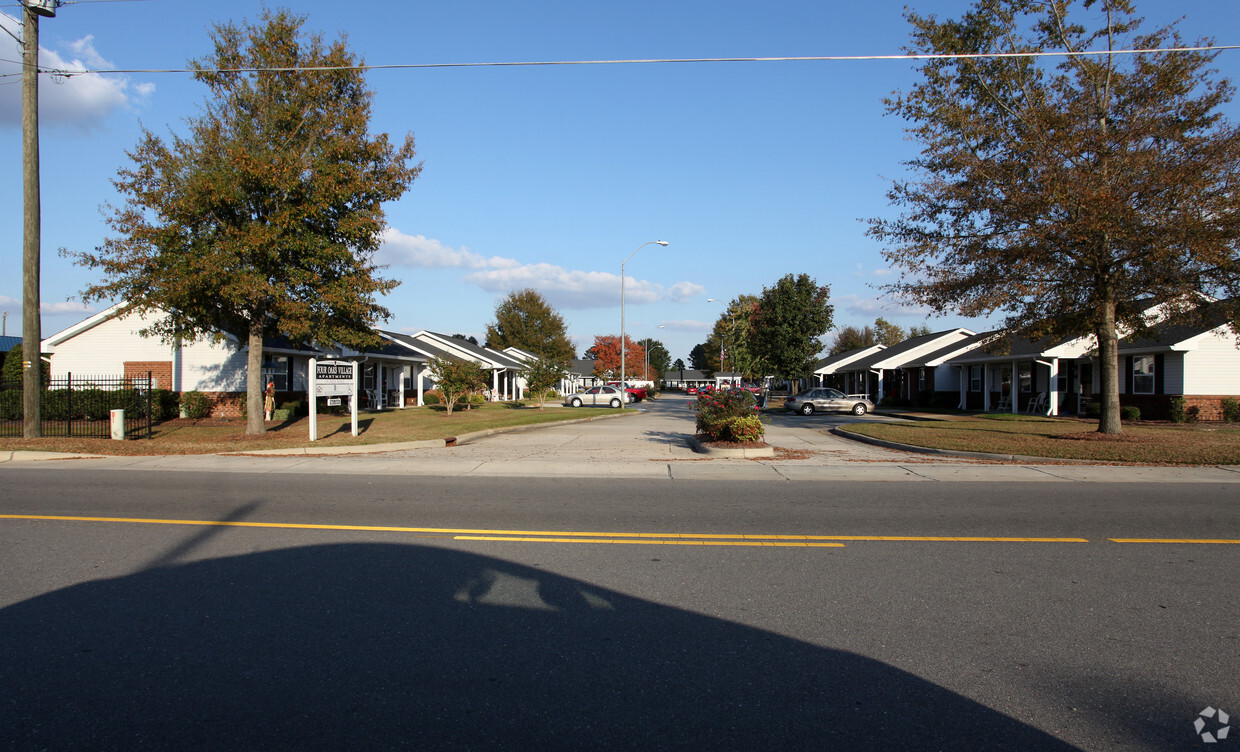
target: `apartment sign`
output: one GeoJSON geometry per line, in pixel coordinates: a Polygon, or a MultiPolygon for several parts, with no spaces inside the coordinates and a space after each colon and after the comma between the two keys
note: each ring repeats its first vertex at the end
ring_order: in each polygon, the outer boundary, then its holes
{"type": "Polygon", "coordinates": [[[354,390],[354,364],[349,361],[315,361],[314,366],[315,397],[352,395],[354,390]]]}

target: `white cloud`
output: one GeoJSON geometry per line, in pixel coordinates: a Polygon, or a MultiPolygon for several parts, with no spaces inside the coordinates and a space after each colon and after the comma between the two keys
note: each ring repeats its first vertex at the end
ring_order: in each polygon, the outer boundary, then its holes
{"type": "Polygon", "coordinates": [[[436,240],[421,235],[411,236],[390,228],[383,232],[380,248],[376,255],[376,262],[383,264],[416,268],[453,268],[476,269],[513,267],[519,265],[517,261],[496,257],[488,258],[470,251],[466,248],[453,249],[436,240]]]}
{"type": "Polygon", "coordinates": [[[98,312],[97,309],[79,302],[68,301],[51,303],[41,302],[40,307],[41,312],[45,314],[93,314],[98,312]]]}
{"type": "Polygon", "coordinates": [[[694,320],[676,320],[674,321],[664,321],[660,324],[668,330],[690,332],[707,332],[713,330],[713,323],[694,320]]]}
{"type": "MultiPolygon", "coordinates": [[[[144,99],[154,91],[154,83],[134,83],[129,77],[89,73],[67,77],[45,75],[40,77],[39,110],[41,126],[66,126],[83,130],[98,129],[107,116],[132,104],[133,98],[144,99]]],[[[40,47],[39,60],[41,69],[68,71],[92,69],[104,70],[116,67],[95,49],[93,37],[87,36],[68,45],[68,56],[54,50],[40,47]]],[[[21,85],[0,86],[0,127],[21,127],[21,85]]],[[[7,81],[20,81],[22,49],[9,34],[0,34],[0,76],[8,76],[7,81]]],[[[20,23],[10,15],[0,13],[0,25],[20,37],[20,23]]]]}
{"type": "Polygon", "coordinates": [[[70,43],[69,46],[75,54],[83,56],[85,63],[85,67],[96,69],[111,69],[115,67],[111,62],[103,58],[96,50],[93,43],[94,38],[92,34],[70,43]]]}
{"type": "MultiPolygon", "coordinates": [[[[378,263],[393,266],[429,269],[467,269],[463,280],[489,292],[503,294],[526,288],[537,289],[555,308],[592,309],[619,305],[620,277],[615,273],[567,269],[558,265],[546,263],[523,264],[513,259],[496,256],[487,257],[464,248],[454,249],[433,238],[411,235],[390,228],[384,231],[380,248],[375,258],[378,263]]],[[[701,296],[706,289],[697,283],[679,282],[666,289],[652,282],[628,277],[625,282],[625,300],[627,304],[653,303],[659,301],[685,302],[701,296]]]]}
{"type": "Polygon", "coordinates": [[[705,288],[695,283],[685,282],[680,282],[669,288],[666,295],[666,299],[676,302],[685,302],[702,297],[705,293],[705,288]]]}

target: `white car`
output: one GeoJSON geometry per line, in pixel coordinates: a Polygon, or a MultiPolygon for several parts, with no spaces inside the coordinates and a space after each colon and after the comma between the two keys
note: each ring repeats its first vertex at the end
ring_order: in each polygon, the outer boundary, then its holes
{"type": "Polygon", "coordinates": [[[874,404],[864,395],[847,395],[835,389],[822,387],[808,390],[791,397],[786,398],[784,406],[785,411],[793,411],[805,415],[811,415],[816,411],[849,412],[860,417],[873,410],[874,404]]]}
{"type": "Polygon", "coordinates": [[[627,400],[627,394],[617,387],[611,386],[598,386],[569,395],[564,398],[563,404],[571,407],[598,406],[614,408],[620,408],[627,400]]]}

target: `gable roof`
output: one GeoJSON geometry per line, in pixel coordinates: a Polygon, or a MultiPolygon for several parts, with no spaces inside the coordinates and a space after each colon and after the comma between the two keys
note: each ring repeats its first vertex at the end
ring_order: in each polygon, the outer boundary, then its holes
{"type": "Polygon", "coordinates": [[[886,349],[887,345],[875,344],[869,346],[858,348],[833,355],[819,361],[813,373],[821,375],[829,375],[841,370],[844,365],[874,354],[880,350],[886,349]]]}
{"type": "Polygon", "coordinates": [[[856,360],[839,369],[843,371],[865,371],[898,368],[904,366],[912,361],[952,343],[975,335],[973,331],[962,328],[954,329],[912,337],[901,342],[856,360]]]}

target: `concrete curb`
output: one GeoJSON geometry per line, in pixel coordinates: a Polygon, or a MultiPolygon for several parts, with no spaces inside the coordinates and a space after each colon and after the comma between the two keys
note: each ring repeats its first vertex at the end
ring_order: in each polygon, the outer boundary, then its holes
{"type": "Polygon", "coordinates": [[[714,458],[741,458],[745,459],[762,458],[774,458],[774,447],[770,446],[759,448],[720,448],[704,446],[696,437],[688,436],[689,442],[695,452],[714,458]]]}
{"type": "MultiPolygon", "coordinates": [[[[529,430],[639,415],[637,411],[568,420],[484,430],[441,439],[362,445],[340,446],[317,446],[262,450],[211,453],[197,456],[221,456],[230,457],[253,456],[322,456],[379,453],[422,448],[442,448],[497,434],[529,430]]],[[[23,461],[31,462],[64,459],[99,459],[143,457],[173,457],[181,455],[114,455],[80,454],[24,450],[0,451],[0,463],[23,461]]]]}
{"type": "Polygon", "coordinates": [[[881,447],[915,453],[951,457],[1032,463],[1084,464],[1086,465],[1111,464],[1090,460],[1000,454],[938,449],[905,444],[876,438],[848,431],[846,427],[837,427],[830,428],[830,433],[839,437],[881,447]]]}
{"type": "Polygon", "coordinates": [[[78,454],[28,450],[15,450],[11,451],[0,452],[0,463],[23,461],[46,461],[68,459],[103,459],[110,455],[78,454]]]}

